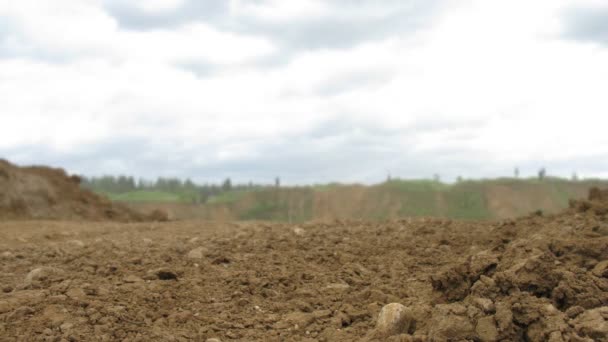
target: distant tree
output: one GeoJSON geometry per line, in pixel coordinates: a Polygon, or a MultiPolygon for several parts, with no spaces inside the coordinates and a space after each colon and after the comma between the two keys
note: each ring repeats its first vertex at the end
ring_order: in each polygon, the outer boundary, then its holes
{"type": "Polygon", "coordinates": [[[514,176],[515,178],[519,178],[520,172],[518,167],[515,167],[514,172],[514,176]]]}
{"type": "Polygon", "coordinates": [[[440,175],[438,174],[434,174],[433,176],[433,180],[436,182],[440,182],[440,175]]]}
{"type": "Polygon", "coordinates": [[[388,172],[386,182],[390,182],[392,179],[390,172],[389,174],[388,172]]]}
{"type": "Polygon", "coordinates": [[[190,189],[194,189],[196,186],[191,179],[188,178],[183,184],[183,187],[190,190],[190,189]]]}
{"type": "Polygon", "coordinates": [[[280,177],[277,176],[275,179],[275,187],[279,188],[280,186],[280,177]]]}
{"type": "Polygon", "coordinates": [[[222,184],[221,189],[223,191],[228,191],[232,190],[232,183],[230,178],[227,178],[227,180],[226,178],[222,184]]]}
{"type": "Polygon", "coordinates": [[[178,178],[169,178],[168,181],[167,185],[168,189],[166,189],[170,192],[174,192],[178,191],[183,188],[183,184],[181,180],[178,178]]]}
{"type": "Polygon", "coordinates": [[[463,177],[459,175],[458,177],[457,175],[456,181],[459,183],[463,182],[463,177]]]}
{"type": "Polygon", "coordinates": [[[572,181],[578,181],[578,176],[576,172],[573,172],[572,177],[572,181]]]}
{"type": "Polygon", "coordinates": [[[539,180],[543,181],[546,176],[546,170],[543,166],[538,172],[538,176],[539,180]]]}

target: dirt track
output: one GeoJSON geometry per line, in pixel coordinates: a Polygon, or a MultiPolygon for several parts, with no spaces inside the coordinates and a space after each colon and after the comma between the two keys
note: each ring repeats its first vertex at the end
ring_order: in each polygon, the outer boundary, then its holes
{"type": "Polygon", "coordinates": [[[0,222],[0,340],[44,341],[87,340],[145,341],[149,340],[178,341],[218,338],[222,341],[339,341],[370,340],[417,341],[472,340],[588,341],[608,339],[608,225],[603,207],[584,202],[570,212],[550,217],[533,216],[519,220],[490,223],[472,223],[443,220],[405,220],[376,224],[353,222],[314,223],[297,226],[270,224],[214,224],[202,222],[146,223],[0,222]],[[374,329],[381,307],[393,301],[407,306],[396,336],[389,337],[374,329]]]}

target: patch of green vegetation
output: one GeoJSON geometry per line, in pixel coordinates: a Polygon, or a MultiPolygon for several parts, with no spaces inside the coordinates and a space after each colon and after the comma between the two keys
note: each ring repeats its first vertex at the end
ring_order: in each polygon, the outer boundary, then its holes
{"type": "Polygon", "coordinates": [[[178,194],[171,193],[158,191],[145,191],[136,191],[128,192],[120,194],[106,194],[110,199],[114,201],[131,202],[182,202],[183,198],[178,194]]]}
{"type": "Polygon", "coordinates": [[[451,186],[438,181],[425,179],[404,180],[398,179],[394,179],[385,182],[380,185],[381,188],[389,188],[409,192],[424,192],[445,190],[447,188],[451,186]]]}
{"type": "MultiPolygon", "coordinates": [[[[398,214],[401,216],[438,216],[437,203],[437,193],[447,188],[449,186],[440,182],[432,180],[406,180],[394,179],[381,184],[377,188],[380,197],[388,196],[388,200],[382,202],[392,202],[396,201],[401,205],[398,214]]],[[[384,219],[389,217],[388,208],[383,207],[374,209],[379,213],[374,218],[384,219]]]]}
{"type": "Polygon", "coordinates": [[[406,201],[402,201],[402,205],[398,215],[402,216],[441,216],[437,209],[437,203],[435,199],[436,197],[434,192],[426,192],[420,191],[414,194],[410,194],[406,201]]]}
{"type": "Polygon", "coordinates": [[[266,201],[257,203],[254,207],[247,210],[239,215],[239,219],[246,220],[264,220],[268,221],[279,220],[286,220],[285,216],[286,208],[278,203],[274,202],[264,202],[266,201]]]}
{"type": "MultiPolygon", "coordinates": [[[[486,219],[492,216],[489,212],[486,206],[484,197],[483,186],[484,182],[474,181],[464,181],[454,184],[447,184],[432,180],[426,180],[393,180],[385,182],[379,186],[381,192],[386,192],[401,202],[401,208],[398,215],[405,216],[427,216],[444,217],[464,219],[486,219]]],[[[383,215],[374,215],[378,217],[388,216],[388,212],[383,215]]]]}
{"type": "Polygon", "coordinates": [[[246,191],[227,191],[229,192],[224,192],[218,195],[210,197],[207,201],[207,203],[212,204],[227,204],[236,202],[243,197],[246,193],[246,191]]]}
{"type": "Polygon", "coordinates": [[[330,182],[332,183],[320,184],[315,184],[311,186],[314,191],[321,192],[336,189],[341,187],[344,186],[343,184],[335,182],[330,182]]]}
{"type": "Polygon", "coordinates": [[[444,195],[447,208],[446,209],[445,216],[450,218],[459,219],[488,219],[492,217],[492,215],[487,208],[482,189],[478,184],[470,184],[465,183],[453,185],[444,195]]]}

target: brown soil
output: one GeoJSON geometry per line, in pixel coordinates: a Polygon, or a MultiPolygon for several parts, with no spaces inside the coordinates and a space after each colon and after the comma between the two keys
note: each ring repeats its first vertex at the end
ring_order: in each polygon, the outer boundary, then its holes
{"type": "Polygon", "coordinates": [[[52,219],[75,220],[73,219],[128,221],[166,220],[166,215],[158,211],[150,215],[143,215],[125,206],[112,203],[106,198],[93,193],[80,187],[80,179],[76,176],[69,176],[64,170],[40,166],[26,167],[18,167],[4,160],[0,160],[0,219],[52,219]]]}
{"type": "Polygon", "coordinates": [[[605,193],[592,190],[589,200],[571,202],[572,208],[558,215],[544,216],[540,213],[519,219],[496,222],[464,222],[435,219],[402,220],[379,223],[348,221],[319,222],[300,225],[253,223],[217,224],[201,221],[161,223],[90,223],[37,221],[0,223],[0,341],[149,341],[202,341],[213,338],[232,341],[608,341],[608,226],[605,193]],[[384,316],[376,330],[379,312],[390,302],[398,317],[384,316]]]}

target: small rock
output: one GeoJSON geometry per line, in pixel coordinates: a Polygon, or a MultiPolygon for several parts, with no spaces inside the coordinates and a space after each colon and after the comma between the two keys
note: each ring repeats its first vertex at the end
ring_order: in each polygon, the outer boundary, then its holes
{"type": "Polygon", "coordinates": [[[51,303],[60,303],[64,302],[69,298],[65,295],[54,295],[48,297],[48,301],[51,303]]]}
{"type": "Polygon", "coordinates": [[[284,316],[283,320],[291,325],[296,325],[302,328],[304,328],[314,321],[314,318],[312,314],[300,312],[294,312],[284,316]]]}
{"type": "Polygon", "coordinates": [[[328,291],[343,292],[349,290],[350,286],[348,284],[340,283],[334,283],[326,286],[324,289],[328,291]]]}
{"type": "Polygon", "coordinates": [[[295,227],[293,230],[294,234],[298,236],[304,236],[305,234],[305,230],[299,227],[295,227]]]}
{"type": "Polygon", "coordinates": [[[70,240],[66,243],[74,247],[83,248],[85,247],[85,243],[80,240],[70,240]]]}
{"type": "Polygon", "coordinates": [[[122,280],[126,283],[134,283],[143,282],[143,279],[137,276],[133,275],[128,275],[122,280]]]}
{"type": "Polygon", "coordinates": [[[380,312],[376,325],[376,334],[380,337],[387,337],[403,333],[407,333],[413,327],[415,322],[410,309],[403,305],[398,303],[391,303],[384,306],[380,312]]]}
{"type": "Polygon", "coordinates": [[[189,253],[188,251],[187,257],[190,259],[202,259],[204,258],[204,254],[206,251],[207,250],[203,247],[198,247],[194,249],[192,249],[189,253]]]}
{"type": "Polygon", "coordinates": [[[67,322],[60,325],[60,327],[61,331],[65,333],[66,332],[70,330],[74,327],[74,324],[67,322]]]}
{"type": "Polygon", "coordinates": [[[41,267],[31,270],[26,276],[24,282],[26,287],[33,287],[40,286],[47,282],[49,283],[54,282],[58,282],[63,280],[64,271],[62,269],[51,267],[41,267]]]}
{"type": "Polygon", "coordinates": [[[9,321],[12,320],[16,320],[24,318],[26,316],[30,315],[34,313],[34,311],[32,308],[25,306],[21,306],[12,312],[8,317],[9,321]]]}
{"type": "Polygon", "coordinates": [[[66,291],[66,293],[67,297],[68,297],[75,300],[83,300],[86,298],[86,294],[83,289],[74,287],[76,288],[71,288],[66,291]]]}
{"type": "Polygon", "coordinates": [[[0,300],[0,314],[2,314],[10,311],[11,309],[12,311],[12,305],[8,301],[4,301],[0,300]]]}
{"type": "Polygon", "coordinates": [[[218,338],[209,338],[204,342],[220,342],[222,341],[218,338]]]}
{"type": "Polygon", "coordinates": [[[6,251],[0,254],[0,258],[5,259],[12,259],[14,258],[14,254],[8,251],[6,251]]]}
{"type": "Polygon", "coordinates": [[[593,274],[598,277],[604,277],[608,278],[608,260],[604,260],[596,264],[592,271],[593,274]]]}

